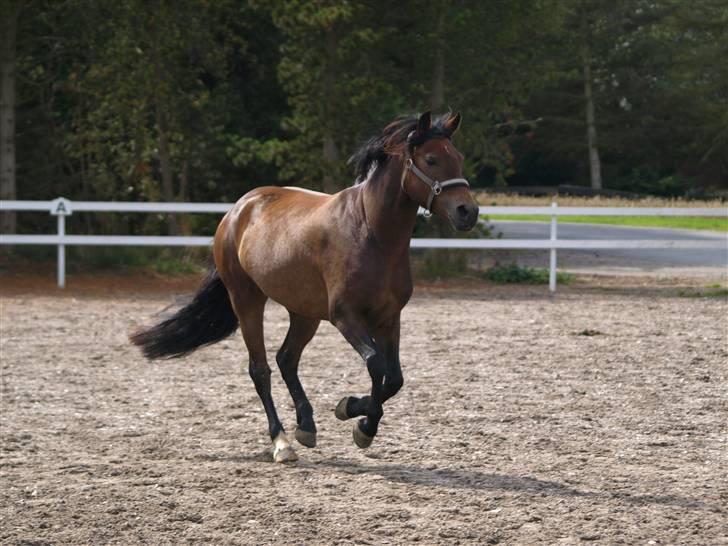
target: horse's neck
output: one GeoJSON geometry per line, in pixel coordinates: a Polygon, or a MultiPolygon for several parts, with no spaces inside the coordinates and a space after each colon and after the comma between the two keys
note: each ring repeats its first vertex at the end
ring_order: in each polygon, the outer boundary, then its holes
{"type": "Polygon", "coordinates": [[[398,157],[391,157],[387,163],[385,170],[377,175],[376,179],[368,180],[363,186],[363,201],[368,227],[374,237],[386,249],[396,253],[400,253],[409,248],[409,244],[416,221],[418,207],[403,191],[401,187],[401,176],[404,162],[398,157]]]}

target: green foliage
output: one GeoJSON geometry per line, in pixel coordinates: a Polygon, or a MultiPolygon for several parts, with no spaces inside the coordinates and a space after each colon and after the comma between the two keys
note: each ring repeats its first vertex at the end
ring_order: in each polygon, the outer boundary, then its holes
{"type": "MultiPolygon", "coordinates": [[[[482,278],[498,284],[548,284],[549,280],[549,270],[540,268],[532,268],[520,266],[517,264],[513,263],[508,265],[496,265],[482,273],[482,278]]],[[[563,272],[557,272],[557,282],[560,284],[569,284],[574,281],[575,277],[571,274],[563,272]]]]}
{"type": "Polygon", "coordinates": [[[545,61],[551,79],[531,93],[524,109],[530,117],[543,116],[534,138],[515,139],[515,184],[573,183],[587,185],[588,167],[585,139],[583,83],[580,68],[580,49],[587,47],[592,55],[592,79],[599,147],[605,187],[666,196],[685,195],[698,187],[725,188],[728,184],[728,96],[725,91],[728,80],[727,64],[714,61],[728,56],[728,7],[723,0],[697,0],[689,2],[678,0],[571,0],[562,2],[563,22],[545,42],[545,61]],[[581,13],[586,13],[586,24],[582,26],[581,13]]]}
{"type": "Polygon", "coordinates": [[[157,273],[169,276],[190,274],[197,273],[201,273],[204,269],[198,264],[188,260],[172,259],[156,259],[149,266],[157,273]]]}
{"type": "MultiPolygon", "coordinates": [[[[212,261],[210,249],[188,249],[176,248],[161,250],[156,248],[134,247],[87,247],[71,246],[66,248],[66,262],[68,272],[98,271],[111,270],[118,273],[131,273],[146,271],[170,276],[199,273],[205,270],[212,261]]],[[[55,261],[57,249],[50,246],[29,246],[18,246],[14,254],[33,263],[46,263],[55,261]]]]}
{"type": "MultiPolygon", "coordinates": [[[[21,3],[18,34],[17,174],[19,199],[50,199],[59,195],[83,200],[150,200],[233,201],[256,185],[293,184],[334,191],[352,183],[345,158],[395,116],[433,109],[463,111],[464,123],[454,142],[466,157],[465,173],[474,183],[517,184],[585,182],[587,173],[580,50],[588,44],[593,58],[593,87],[605,186],[674,196],[696,190],[696,186],[725,186],[728,179],[728,63],[715,61],[728,57],[728,10],[723,0],[537,0],[482,3],[475,0],[409,0],[394,3],[381,0],[293,0],[145,1],[42,0],[21,3]],[[543,118],[534,131],[498,136],[521,118],[543,118]],[[579,16],[588,13],[586,33],[579,16]]],[[[69,220],[69,232],[83,233],[187,231],[195,227],[163,217],[74,215],[69,220]]],[[[21,214],[21,230],[40,232],[44,222],[21,214]]]]}
{"type": "Polygon", "coordinates": [[[677,174],[661,177],[659,172],[653,169],[637,167],[620,176],[615,176],[611,185],[611,189],[628,191],[635,193],[651,193],[654,195],[665,197],[677,197],[686,195],[693,183],[692,179],[683,175],[677,174]]]}
{"type": "Polygon", "coordinates": [[[209,249],[167,249],[163,251],[153,248],[119,247],[68,247],[67,252],[67,263],[70,271],[97,270],[113,270],[117,272],[126,272],[149,271],[165,275],[178,275],[202,272],[211,261],[209,249]]]}
{"type": "Polygon", "coordinates": [[[724,298],[728,298],[728,288],[714,287],[708,287],[708,289],[684,289],[678,290],[677,295],[681,297],[692,298],[703,298],[707,297],[724,298]]]}

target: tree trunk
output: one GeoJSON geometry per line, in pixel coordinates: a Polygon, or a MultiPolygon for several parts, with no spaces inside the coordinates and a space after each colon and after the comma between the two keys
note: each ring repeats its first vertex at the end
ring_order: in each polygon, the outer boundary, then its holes
{"type": "Polygon", "coordinates": [[[339,152],[334,137],[334,122],[335,110],[333,98],[335,93],[337,37],[333,28],[329,27],[325,31],[325,59],[323,107],[324,116],[323,153],[324,165],[323,190],[328,193],[335,193],[339,188],[339,152]]]}
{"type": "Polygon", "coordinates": [[[444,93],[445,64],[444,51],[445,44],[444,41],[444,28],[446,7],[443,2],[440,6],[436,28],[437,33],[436,37],[435,56],[433,66],[433,73],[432,88],[430,102],[430,108],[433,113],[439,112],[443,109],[445,100],[444,93]]]}
{"type": "MultiPolygon", "coordinates": [[[[0,46],[0,200],[14,200],[17,196],[16,173],[15,138],[16,71],[16,47],[18,8],[11,4],[10,12],[3,15],[3,21],[0,27],[2,35],[0,46]]],[[[16,233],[16,213],[12,211],[0,213],[0,233],[16,233]]]]}
{"type": "Polygon", "coordinates": [[[582,7],[581,17],[582,31],[582,58],[587,134],[588,153],[589,157],[591,188],[595,190],[602,190],[601,166],[597,142],[597,133],[595,123],[595,112],[592,88],[591,63],[591,53],[589,43],[589,32],[585,7],[582,7]]]}
{"type": "MultiPolygon", "coordinates": [[[[159,157],[162,180],[162,190],[165,201],[171,202],[176,200],[173,185],[173,176],[171,164],[171,158],[169,146],[167,121],[165,115],[160,106],[158,96],[155,95],[155,111],[158,133],[159,157]]],[[[169,231],[171,235],[177,235],[179,231],[177,221],[174,214],[170,214],[167,219],[169,231]]]]}
{"type": "MultiPolygon", "coordinates": [[[[187,202],[188,198],[189,176],[189,160],[184,158],[182,168],[179,174],[179,191],[176,199],[181,202],[187,202]]],[[[189,215],[181,215],[179,218],[179,232],[183,235],[191,235],[191,230],[190,226],[189,215]]],[[[187,156],[190,154],[184,154],[187,156]]]]}
{"type": "MultiPolygon", "coordinates": [[[[174,183],[170,148],[169,143],[169,128],[167,118],[158,89],[155,88],[152,98],[158,136],[158,151],[162,181],[162,189],[164,200],[170,202],[175,201],[174,183]]],[[[159,28],[157,18],[151,18],[153,36],[152,55],[155,77],[159,87],[164,80],[164,75],[159,50],[159,28]]],[[[180,232],[175,214],[170,213],[167,218],[168,230],[171,235],[176,235],[180,232]]]]}

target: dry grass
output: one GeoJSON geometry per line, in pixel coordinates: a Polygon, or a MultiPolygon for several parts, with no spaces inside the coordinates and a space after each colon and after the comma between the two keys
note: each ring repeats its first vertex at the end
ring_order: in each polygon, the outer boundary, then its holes
{"type": "Polygon", "coordinates": [[[492,193],[479,190],[476,194],[477,201],[483,206],[549,206],[554,198],[560,206],[587,207],[658,207],[725,208],[727,204],[719,199],[707,200],[697,200],[675,199],[655,197],[647,197],[640,199],[629,199],[617,197],[545,196],[538,197],[501,193],[492,193]]]}

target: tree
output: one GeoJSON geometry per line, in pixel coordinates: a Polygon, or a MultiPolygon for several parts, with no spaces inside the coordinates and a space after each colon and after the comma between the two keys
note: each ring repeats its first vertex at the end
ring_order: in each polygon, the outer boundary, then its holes
{"type": "MultiPolygon", "coordinates": [[[[0,4],[0,71],[0,199],[7,200],[14,200],[17,194],[16,179],[15,131],[16,85],[16,74],[17,58],[16,43],[18,20],[21,8],[20,3],[10,0],[3,0],[0,4]]],[[[4,233],[14,233],[16,229],[16,216],[14,212],[5,212],[0,215],[0,230],[4,233]]]]}
{"type": "Polygon", "coordinates": [[[542,39],[560,23],[559,2],[546,0],[536,2],[519,0],[491,3],[485,7],[481,2],[465,0],[442,0],[432,2],[424,1],[415,2],[410,12],[421,14],[413,23],[420,26],[413,43],[414,74],[431,74],[431,80],[413,82],[412,95],[417,102],[430,104],[436,111],[451,107],[463,111],[465,123],[458,137],[458,145],[466,157],[466,169],[471,177],[477,178],[479,172],[492,169],[501,175],[509,173],[511,157],[493,127],[499,123],[517,118],[529,94],[540,85],[543,78],[542,39]]]}
{"type": "Polygon", "coordinates": [[[687,161],[683,165],[682,171],[701,177],[706,185],[728,187],[728,65],[720,60],[728,58],[728,5],[720,0],[698,0],[688,3],[671,0],[666,4],[671,9],[662,29],[667,38],[673,44],[671,61],[666,71],[669,79],[665,91],[680,101],[681,109],[691,115],[689,129],[691,136],[687,161]]]}
{"type": "MultiPolygon", "coordinates": [[[[122,182],[135,193],[169,201],[190,199],[189,173],[201,160],[211,142],[216,140],[215,130],[220,112],[216,107],[215,81],[225,79],[225,50],[216,39],[216,32],[224,33],[225,28],[213,30],[221,21],[220,14],[227,6],[223,3],[210,3],[188,0],[172,4],[162,1],[149,3],[138,0],[99,5],[93,2],[85,7],[88,17],[94,20],[93,31],[82,39],[94,45],[94,54],[75,67],[73,89],[79,102],[88,104],[88,110],[78,120],[83,137],[92,139],[87,146],[75,139],[68,152],[89,151],[94,154],[105,153],[96,143],[106,139],[120,144],[106,157],[95,156],[93,162],[109,162],[125,175],[108,180],[112,188],[122,182]]],[[[174,215],[169,215],[168,222],[170,232],[175,233],[178,229],[174,215]]]]}
{"type": "Polygon", "coordinates": [[[290,113],[282,122],[288,138],[268,143],[274,147],[280,163],[289,166],[281,171],[282,176],[311,187],[319,187],[331,193],[346,184],[344,159],[362,139],[395,115],[401,102],[395,84],[385,76],[391,75],[391,63],[382,49],[393,28],[388,23],[393,7],[382,1],[371,2],[331,0],[317,3],[289,0],[274,2],[268,9],[283,39],[281,60],[278,69],[279,80],[288,97],[290,113]]]}
{"type": "MultiPolygon", "coordinates": [[[[22,5],[20,18],[3,17],[2,42],[2,173],[10,162],[10,74],[13,28],[17,34],[15,128],[18,198],[52,198],[59,195],[86,200],[232,200],[254,187],[266,184],[292,184],[333,191],[351,183],[345,158],[396,115],[452,109],[463,111],[465,122],[456,143],[466,157],[465,174],[476,184],[487,180],[534,183],[584,182],[611,187],[678,194],[696,181],[715,186],[728,180],[727,64],[714,61],[726,57],[727,8],[720,0],[516,0],[483,4],[475,0],[338,0],[208,1],[204,0],[95,2],[91,0],[0,0],[4,15],[22,5]],[[545,120],[526,138],[498,139],[498,129],[515,127],[523,117],[545,120]]],[[[112,231],[117,220],[136,230],[185,230],[171,219],[157,217],[73,215],[70,230],[83,221],[90,232],[112,231]]],[[[11,177],[3,175],[3,199],[13,194],[11,177]]]]}
{"type": "MultiPolygon", "coordinates": [[[[709,102],[702,99],[706,88],[696,89],[704,79],[686,68],[705,63],[706,73],[717,74],[709,65],[712,59],[707,52],[700,53],[696,43],[711,44],[712,54],[717,53],[713,44],[726,43],[714,34],[699,35],[696,25],[679,13],[681,9],[700,11],[703,1],[687,5],[673,1],[623,0],[616,2],[597,0],[576,0],[564,4],[563,27],[546,42],[550,81],[531,95],[526,111],[531,116],[544,116],[545,121],[532,142],[519,144],[519,169],[528,171],[542,181],[579,181],[586,174],[593,188],[599,188],[600,170],[611,188],[672,194],[685,192],[686,182],[677,175],[694,162],[695,127],[720,117],[718,109],[709,115],[709,102]]],[[[701,21],[716,20],[717,14],[697,16],[701,21]]]]}
{"type": "Polygon", "coordinates": [[[595,111],[592,87],[592,51],[591,38],[596,28],[598,18],[593,18],[589,16],[594,13],[586,2],[581,2],[578,8],[579,24],[579,33],[584,91],[587,143],[589,162],[591,187],[595,190],[602,190],[602,180],[601,165],[597,141],[597,135],[595,119],[595,111]]]}
{"type": "MultiPolygon", "coordinates": [[[[519,71],[531,68],[540,27],[550,20],[549,1],[531,2],[523,0],[489,5],[487,10],[475,0],[413,0],[395,4],[378,0],[356,1],[331,0],[317,3],[283,0],[273,3],[272,16],[284,39],[279,73],[280,81],[289,98],[292,113],[283,121],[289,137],[257,150],[269,154],[274,146],[279,158],[286,157],[286,163],[299,168],[290,173],[296,182],[314,186],[322,179],[325,191],[334,191],[344,183],[342,158],[394,116],[432,109],[439,112],[451,105],[465,111],[467,122],[459,140],[469,160],[467,169],[472,173],[488,163],[499,160],[500,151],[490,127],[503,111],[515,112],[528,87],[519,71]],[[510,66],[506,76],[503,65],[510,66]]],[[[251,145],[240,157],[252,157],[251,145]]]]}

